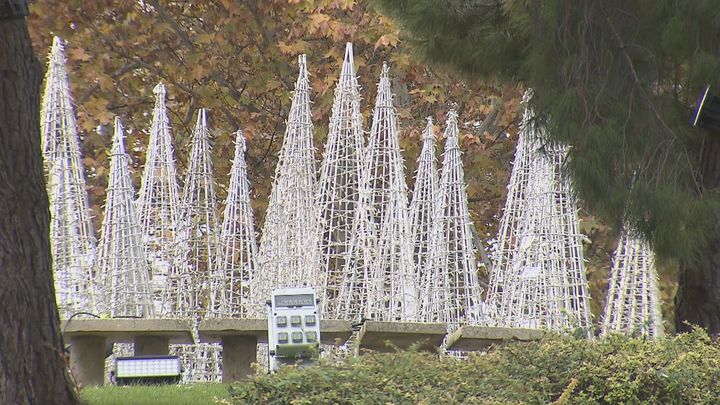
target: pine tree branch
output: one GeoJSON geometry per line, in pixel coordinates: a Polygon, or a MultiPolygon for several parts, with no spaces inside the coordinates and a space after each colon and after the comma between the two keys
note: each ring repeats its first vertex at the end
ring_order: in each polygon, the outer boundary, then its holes
{"type": "MultiPolygon", "coordinates": [[[[665,121],[644,87],[635,67],[631,57],[627,51],[627,46],[622,37],[612,22],[609,15],[606,12],[605,19],[611,31],[617,42],[623,56],[626,61],[632,75],[634,83],[636,87],[660,124],[673,138],[671,144],[680,139],[675,132],[665,121]]],[[[683,155],[689,167],[692,167],[692,160],[685,149],[683,155]]],[[[695,176],[691,176],[693,183],[698,191],[702,190],[702,187],[695,176]]],[[[670,151],[669,144],[665,151],[666,155],[664,161],[666,161],[670,151]]],[[[606,11],[604,7],[601,8],[606,11]]]]}

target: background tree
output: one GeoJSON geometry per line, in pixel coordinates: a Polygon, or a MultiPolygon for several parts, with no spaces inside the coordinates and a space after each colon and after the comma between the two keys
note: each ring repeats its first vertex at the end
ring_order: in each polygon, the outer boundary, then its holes
{"type": "MultiPolygon", "coordinates": [[[[38,0],[31,5],[31,32],[39,50],[48,49],[53,33],[67,39],[70,76],[84,142],[84,153],[96,219],[100,219],[108,166],[109,135],[99,134],[115,114],[123,116],[135,166],[141,168],[146,148],[153,87],[159,80],[166,83],[168,91],[168,113],[172,121],[180,169],[183,174],[189,149],[188,140],[196,108],[205,107],[210,110],[210,127],[216,130],[212,138],[218,178],[225,179],[230,167],[233,149],[232,134],[241,127],[248,138],[248,163],[258,223],[262,220],[289,107],[298,54],[307,53],[318,147],[324,145],[337,73],[341,65],[345,41],[353,41],[363,94],[364,119],[367,126],[383,60],[389,61],[403,132],[403,145],[412,162],[419,152],[424,118],[430,114],[443,119],[449,104],[458,103],[462,122],[471,123],[491,118],[485,126],[465,126],[463,144],[476,175],[470,175],[469,194],[479,218],[492,217],[501,203],[507,175],[504,165],[512,156],[513,142],[501,135],[506,128],[511,130],[520,95],[515,86],[498,86],[463,82],[412,61],[397,37],[397,30],[390,20],[368,8],[365,1],[347,0],[202,0],[190,2],[111,0],[80,2],[38,0]]],[[[479,234],[493,234],[494,221],[478,220],[479,234]]],[[[218,197],[224,198],[224,187],[218,197]]]]}
{"type": "Polygon", "coordinates": [[[72,404],[77,402],[67,371],[52,280],[49,235],[49,208],[44,179],[40,143],[39,108],[39,89],[42,78],[41,66],[35,57],[25,21],[26,1],[2,0],[0,4],[0,280],[0,354],[0,404],[37,404],[41,403],[72,404]]]}
{"type": "Polygon", "coordinates": [[[532,103],[549,129],[547,142],[564,142],[573,146],[568,167],[585,205],[607,223],[616,225],[625,211],[632,225],[643,232],[660,256],[680,261],[679,288],[676,298],[676,327],[686,330],[685,321],[702,326],[715,335],[720,332],[720,199],[717,192],[720,179],[720,135],[689,128],[688,117],[699,89],[707,83],[720,84],[718,53],[720,42],[720,12],[715,1],[676,0],[648,1],[594,0],[576,2],[559,0],[513,0],[491,1],[459,0],[376,0],[377,4],[400,24],[422,59],[474,78],[490,78],[509,83],[520,82],[536,90],[532,103]]]}
{"type": "MultiPolygon", "coordinates": [[[[146,151],[153,86],[160,80],[168,86],[168,113],[172,121],[180,175],[186,171],[191,122],[198,107],[210,109],[214,161],[220,185],[219,198],[224,198],[233,150],[232,133],[241,127],[248,138],[248,175],[251,182],[257,223],[261,225],[288,112],[298,53],[308,54],[318,158],[325,141],[334,88],[345,42],[352,41],[364,100],[361,104],[367,131],[376,84],[384,60],[391,65],[392,85],[401,118],[401,142],[410,162],[414,162],[420,148],[424,117],[431,115],[443,120],[449,106],[456,105],[460,113],[463,137],[461,143],[468,167],[468,192],[479,235],[484,239],[495,234],[497,208],[501,206],[514,146],[513,140],[503,135],[507,129],[514,135],[514,122],[520,95],[515,86],[463,82],[412,61],[397,37],[397,30],[390,20],[368,8],[364,0],[307,0],[233,1],[201,0],[192,2],[148,1],[115,1],[71,2],[56,0],[38,0],[31,5],[31,32],[39,50],[47,49],[54,33],[66,39],[72,92],[75,98],[95,222],[101,222],[108,167],[107,153],[110,143],[107,127],[115,114],[125,118],[129,151],[132,156],[137,187],[146,151]]],[[[414,168],[406,171],[410,182],[414,168]]]]}

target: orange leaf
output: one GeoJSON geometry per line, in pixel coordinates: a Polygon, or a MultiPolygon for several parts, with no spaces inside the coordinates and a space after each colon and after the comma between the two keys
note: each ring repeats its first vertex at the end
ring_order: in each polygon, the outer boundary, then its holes
{"type": "Polygon", "coordinates": [[[397,45],[398,39],[396,35],[394,34],[384,34],[379,38],[375,44],[375,49],[377,49],[381,46],[390,46],[394,47],[397,45]]]}

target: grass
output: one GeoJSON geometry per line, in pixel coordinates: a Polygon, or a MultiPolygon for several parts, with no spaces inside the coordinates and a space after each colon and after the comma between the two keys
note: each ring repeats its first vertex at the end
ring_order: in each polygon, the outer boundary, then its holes
{"type": "Polygon", "coordinates": [[[90,405],[142,405],[146,404],[159,405],[179,405],[228,404],[230,398],[227,385],[217,384],[192,384],[188,385],[131,386],[123,386],[89,387],[81,390],[80,395],[83,404],[90,405]]]}

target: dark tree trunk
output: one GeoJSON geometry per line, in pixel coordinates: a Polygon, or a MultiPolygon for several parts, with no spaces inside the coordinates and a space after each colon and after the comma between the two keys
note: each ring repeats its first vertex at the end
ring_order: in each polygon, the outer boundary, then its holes
{"type": "Polygon", "coordinates": [[[39,111],[39,89],[42,78],[42,69],[33,52],[24,17],[4,19],[0,17],[0,404],[75,404],[77,399],[67,371],[52,279],[49,239],[49,207],[44,182],[40,144],[39,111]]]}
{"type": "MultiPolygon", "coordinates": [[[[714,238],[706,248],[707,254],[699,264],[691,264],[681,263],[678,281],[678,289],[675,299],[675,315],[676,331],[681,332],[690,330],[693,324],[699,326],[712,335],[720,335],[720,211],[712,218],[707,218],[715,224],[714,238]]],[[[716,190],[720,185],[720,133],[712,133],[708,132],[705,137],[701,160],[700,173],[700,181],[704,190],[716,190]]]]}

